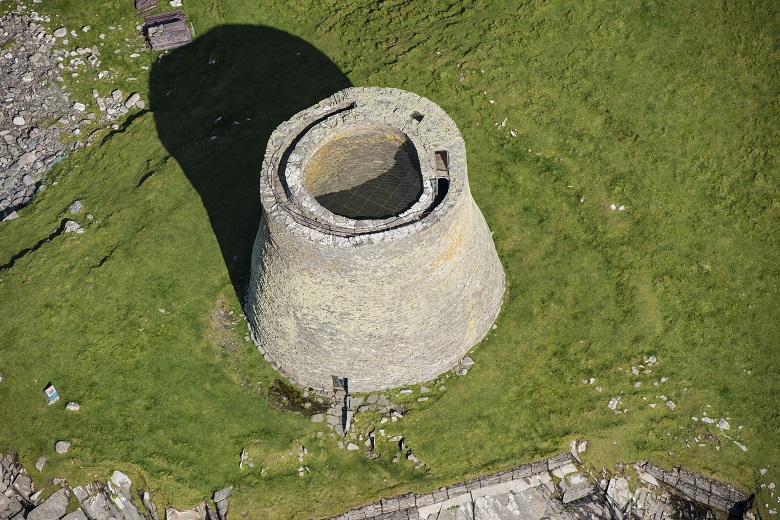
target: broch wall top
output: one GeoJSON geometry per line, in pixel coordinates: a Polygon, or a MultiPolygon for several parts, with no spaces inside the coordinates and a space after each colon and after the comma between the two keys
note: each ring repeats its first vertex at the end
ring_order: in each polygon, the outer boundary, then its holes
{"type": "Polygon", "coordinates": [[[504,275],[487,225],[471,196],[468,183],[464,142],[454,122],[433,102],[402,90],[383,88],[348,88],[300,113],[278,127],[269,141],[261,179],[262,220],[255,244],[247,311],[255,342],[276,369],[302,385],[324,392],[332,388],[332,376],[347,377],[350,391],[370,391],[430,380],[453,366],[488,331],[499,310],[504,290],[504,275]],[[382,204],[400,189],[405,206],[380,218],[338,215],[326,208],[361,208],[366,204],[382,204]],[[324,184],[310,177],[327,175],[319,163],[325,154],[325,165],[341,165],[342,170],[332,172],[334,193],[323,206],[321,189],[313,196],[305,187],[324,184]],[[396,156],[387,156],[394,146],[363,146],[361,139],[383,139],[398,141],[396,156]],[[349,167],[362,170],[352,176],[349,167]]]}

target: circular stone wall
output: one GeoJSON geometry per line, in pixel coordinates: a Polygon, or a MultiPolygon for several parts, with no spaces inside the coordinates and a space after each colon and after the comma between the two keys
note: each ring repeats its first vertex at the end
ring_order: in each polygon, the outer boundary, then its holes
{"type": "Polygon", "coordinates": [[[255,343],[275,368],[297,383],[321,392],[331,391],[334,377],[347,379],[350,391],[365,392],[427,381],[449,369],[487,333],[500,308],[504,290],[504,275],[487,225],[469,192],[464,142],[454,122],[433,102],[405,91],[381,88],[350,88],[336,94],[284,122],[270,137],[261,178],[262,219],[253,254],[252,274],[246,310],[255,343]]]}

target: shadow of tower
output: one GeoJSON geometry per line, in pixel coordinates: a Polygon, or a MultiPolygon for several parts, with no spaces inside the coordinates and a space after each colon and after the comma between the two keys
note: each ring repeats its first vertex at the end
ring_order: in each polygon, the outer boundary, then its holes
{"type": "Polygon", "coordinates": [[[161,57],[153,66],[150,77],[150,102],[160,139],[168,151],[177,161],[200,196],[219,244],[236,295],[243,304],[249,276],[252,247],[259,224],[261,211],[259,185],[262,161],[270,134],[277,126],[298,112],[351,85],[348,79],[325,55],[308,43],[287,33],[269,27],[240,25],[226,25],[212,29],[189,44],[161,57]]]}

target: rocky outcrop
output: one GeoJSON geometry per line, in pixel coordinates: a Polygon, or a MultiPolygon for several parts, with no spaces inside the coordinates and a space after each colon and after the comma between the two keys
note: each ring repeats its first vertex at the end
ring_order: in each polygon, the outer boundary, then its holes
{"type": "MultiPolygon", "coordinates": [[[[106,483],[96,481],[83,486],[72,487],[65,479],[54,478],[52,482],[55,488],[49,495],[50,487],[36,492],[34,482],[19,463],[16,452],[0,454],[0,520],[160,520],[157,509],[147,492],[133,493],[131,478],[116,470],[106,483]],[[71,496],[80,504],[77,509],[66,515],[71,496]]],[[[166,511],[166,519],[227,520],[228,500],[232,487],[214,492],[214,507],[206,502],[190,510],[179,511],[169,507],[166,511]]]]}

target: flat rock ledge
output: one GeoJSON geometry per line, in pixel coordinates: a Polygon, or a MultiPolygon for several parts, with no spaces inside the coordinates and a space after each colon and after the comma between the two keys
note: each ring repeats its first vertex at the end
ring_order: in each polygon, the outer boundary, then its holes
{"type": "Polygon", "coordinates": [[[570,453],[562,453],[547,459],[438,489],[428,494],[410,493],[387,498],[331,518],[330,520],[501,520],[518,519],[531,520],[554,519],[564,520],[615,519],[657,520],[686,518],[695,519],[719,519],[756,518],[749,510],[752,497],[732,486],[726,486],[681,468],[665,471],[648,463],[632,465],[635,491],[630,491],[627,478],[622,476],[594,475],[570,453]]]}

